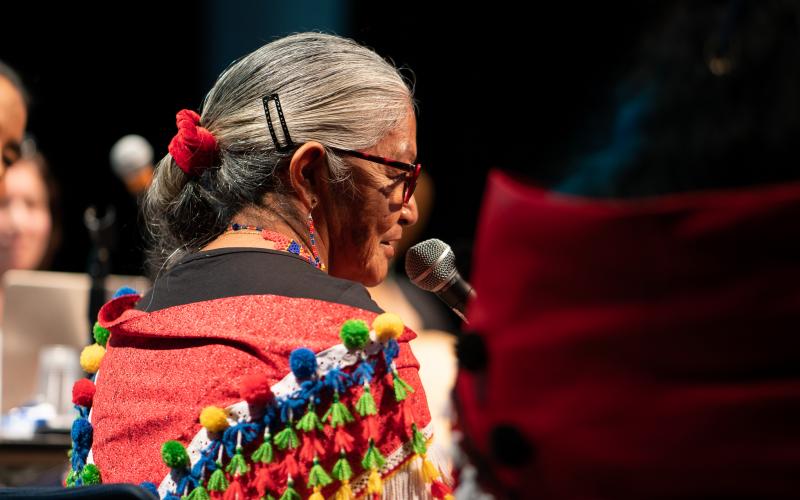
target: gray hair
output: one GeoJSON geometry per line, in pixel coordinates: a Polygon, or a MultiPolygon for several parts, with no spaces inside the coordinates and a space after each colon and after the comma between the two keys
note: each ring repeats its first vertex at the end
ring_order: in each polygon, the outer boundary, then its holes
{"type": "Polygon", "coordinates": [[[218,162],[195,179],[181,171],[169,153],[158,163],[153,181],[143,199],[142,213],[151,241],[148,257],[151,273],[170,267],[188,253],[197,251],[223,232],[235,214],[250,206],[263,208],[295,227],[302,228],[302,218],[288,201],[288,191],[275,172],[287,164],[294,150],[282,153],[276,148],[286,144],[274,106],[271,115],[280,144],[275,145],[268,129],[262,99],[265,95],[278,94],[292,141],[298,146],[308,141],[318,141],[326,147],[330,180],[354,196],[358,190],[352,183],[350,168],[331,148],[364,149],[375,145],[402,121],[413,102],[413,89],[396,67],[371,50],[349,39],[322,33],[309,32],[290,35],[267,44],[231,64],[219,77],[205,99],[200,124],[214,134],[219,144],[218,162]],[[265,206],[265,197],[269,192],[274,206],[265,206]]]}

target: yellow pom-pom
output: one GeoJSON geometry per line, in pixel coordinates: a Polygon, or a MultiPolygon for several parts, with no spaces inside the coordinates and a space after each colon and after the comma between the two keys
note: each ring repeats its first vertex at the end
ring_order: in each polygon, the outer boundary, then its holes
{"type": "Polygon", "coordinates": [[[455,499],[454,495],[450,494],[446,494],[444,497],[444,500],[455,500],[455,499]]]}
{"type": "Polygon", "coordinates": [[[99,369],[106,351],[106,349],[95,343],[83,349],[80,356],[80,364],[83,370],[89,373],[96,373],[99,369]]]}
{"type": "Polygon", "coordinates": [[[382,481],[380,475],[377,470],[373,468],[369,476],[368,481],[367,489],[369,494],[374,494],[381,495],[383,490],[382,489],[382,481]]]}
{"type": "Polygon", "coordinates": [[[397,314],[387,312],[379,315],[372,321],[372,329],[376,332],[376,337],[379,342],[386,342],[392,339],[397,339],[402,335],[404,328],[403,322],[397,314]]]}
{"type": "Polygon", "coordinates": [[[344,479],[346,480],[342,480],[342,485],[337,491],[335,495],[334,500],[355,500],[356,498],[353,493],[348,480],[344,479]]]}
{"type": "Polygon", "coordinates": [[[324,496],[320,493],[320,488],[318,487],[314,487],[313,492],[309,497],[308,500],[325,500],[324,496]]]}
{"type": "Polygon", "coordinates": [[[206,428],[208,432],[218,433],[223,431],[228,428],[229,424],[228,424],[226,412],[221,408],[214,406],[208,406],[201,411],[199,419],[202,426],[206,428]]]}
{"type": "Polygon", "coordinates": [[[436,480],[440,477],[440,473],[430,460],[428,460],[423,454],[422,457],[423,461],[422,466],[422,473],[423,479],[425,483],[431,483],[436,480]]]}

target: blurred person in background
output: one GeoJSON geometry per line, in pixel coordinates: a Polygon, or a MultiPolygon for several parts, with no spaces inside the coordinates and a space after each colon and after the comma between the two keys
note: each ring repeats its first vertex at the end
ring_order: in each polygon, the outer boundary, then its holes
{"type": "MultiPolygon", "coordinates": [[[[0,60],[0,180],[6,168],[21,156],[21,147],[27,119],[27,93],[18,74],[11,68],[0,60]]],[[[0,191],[3,185],[0,181],[0,191]]]]}

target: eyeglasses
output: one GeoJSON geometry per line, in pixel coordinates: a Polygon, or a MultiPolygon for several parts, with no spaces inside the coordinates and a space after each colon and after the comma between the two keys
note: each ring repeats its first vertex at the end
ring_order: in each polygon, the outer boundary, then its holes
{"type": "Polygon", "coordinates": [[[415,164],[407,163],[378,156],[368,154],[357,151],[330,147],[335,151],[344,154],[406,171],[408,174],[404,183],[403,200],[404,205],[408,203],[415,190],[418,178],[422,167],[420,163],[415,164]]]}

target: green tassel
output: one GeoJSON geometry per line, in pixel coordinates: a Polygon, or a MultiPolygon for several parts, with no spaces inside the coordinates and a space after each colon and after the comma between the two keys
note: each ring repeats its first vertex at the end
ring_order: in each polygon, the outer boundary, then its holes
{"type": "Polygon", "coordinates": [[[299,445],[299,439],[292,426],[290,421],[285,428],[274,437],[274,442],[280,450],[293,449],[299,445]]]}
{"type": "Polygon", "coordinates": [[[362,461],[362,465],[365,470],[379,469],[385,464],[385,459],[379,451],[375,445],[373,440],[371,438],[369,442],[369,447],[362,461]]]}
{"type": "Polygon", "coordinates": [[[250,469],[243,456],[241,447],[237,447],[235,453],[230,462],[226,468],[226,471],[234,477],[240,475],[247,473],[250,469]]]}
{"type": "Polygon", "coordinates": [[[77,475],[75,471],[71,470],[67,476],[65,480],[65,483],[67,487],[73,487],[75,486],[76,476],[77,475]]]}
{"type": "Polygon", "coordinates": [[[393,383],[396,400],[397,402],[403,401],[407,398],[409,392],[414,392],[413,388],[400,377],[396,370],[393,373],[393,383]]]}
{"type": "Polygon", "coordinates": [[[349,481],[352,477],[353,473],[350,465],[346,458],[346,454],[342,450],[341,457],[334,465],[332,469],[332,473],[333,477],[339,481],[349,481]]]}
{"type": "Polygon", "coordinates": [[[301,497],[298,492],[294,489],[293,484],[294,486],[294,481],[290,479],[287,484],[287,488],[281,496],[279,500],[301,500],[301,497]]]}
{"type": "Polygon", "coordinates": [[[423,434],[417,428],[416,424],[412,424],[413,435],[412,436],[412,446],[416,454],[421,455],[426,454],[427,450],[427,441],[423,434]]]}
{"type": "Polygon", "coordinates": [[[273,459],[273,449],[270,435],[266,433],[263,443],[259,447],[252,455],[251,457],[254,462],[258,462],[266,464],[271,463],[273,459]]]}
{"type": "Polygon", "coordinates": [[[338,392],[334,392],[334,401],[331,406],[322,418],[326,420],[330,417],[331,426],[334,427],[343,426],[347,423],[353,422],[354,418],[345,405],[339,401],[339,396],[338,392]]]}
{"type": "Polygon", "coordinates": [[[324,487],[333,482],[332,478],[328,475],[324,469],[319,463],[318,459],[314,458],[314,463],[309,473],[308,488],[320,487],[324,487]]]}
{"type": "Polygon", "coordinates": [[[94,485],[101,484],[102,482],[100,471],[95,464],[87,464],[83,469],[81,473],[82,485],[86,486],[90,485],[94,485]]]}
{"type": "Polygon", "coordinates": [[[356,409],[360,416],[363,417],[370,415],[377,415],[377,408],[373,397],[371,394],[369,386],[365,384],[364,390],[361,396],[356,404],[356,409]]]}
{"type": "Polygon", "coordinates": [[[188,496],[182,497],[188,500],[210,500],[210,496],[207,490],[201,485],[199,485],[190,492],[188,496]]]}
{"type": "Polygon", "coordinates": [[[217,462],[218,467],[211,475],[208,481],[208,490],[212,492],[224,492],[228,488],[229,484],[228,480],[225,476],[221,463],[217,462]]]}
{"type": "Polygon", "coordinates": [[[296,428],[305,432],[309,432],[315,430],[323,431],[324,427],[320,419],[314,410],[313,404],[309,404],[308,409],[304,416],[298,421],[296,428]]]}

